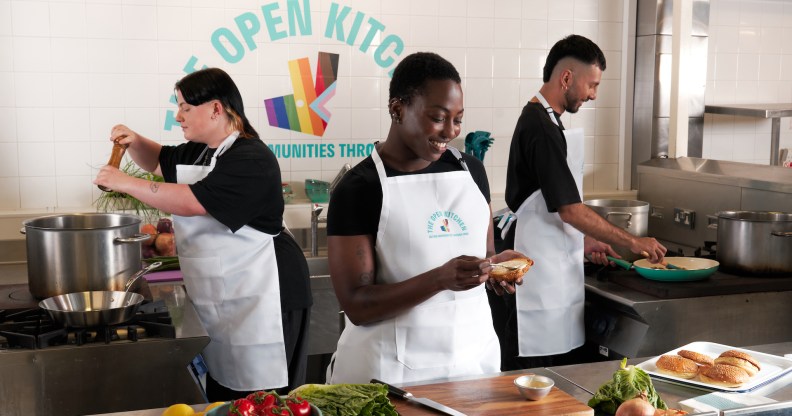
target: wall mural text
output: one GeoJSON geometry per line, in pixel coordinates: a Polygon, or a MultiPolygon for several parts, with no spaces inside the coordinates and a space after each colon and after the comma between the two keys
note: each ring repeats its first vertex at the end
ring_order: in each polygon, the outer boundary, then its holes
{"type": "MultiPolygon", "coordinates": [[[[338,54],[318,52],[316,82],[311,78],[309,57],[293,60],[283,64],[289,66],[293,93],[265,100],[264,104],[270,126],[292,130],[315,136],[323,136],[332,115],[326,106],[335,93],[339,58],[338,54]]],[[[274,42],[292,37],[309,36],[314,34],[310,0],[286,0],[264,4],[260,8],[260,13],[246,12],[234,18],[230,25],[213,30],[210,40],[213,49],[225,62],[233,64],[242,60],[248,52],[254,51],[262,38],[274,42]],[[284,7],[286,20],[282,15],[284,7]]],[[[359,41],[358,50],[372,57],[375,64],[384,69],[389,69],[388,75],[392,76],[393,68],[404,49],[404,42],[398,35],[386,33],[386,26],[377,19],[333,1],[328,12],[323,37],[351,45],[359,41]],[[381,37],[379,44],[374,46],[377,36],[381,37]]],[[[369,155],[374,144],[367,145],[354,143],[342,144],[328,143],[306,144],[270,145],[278,158],[300,158],[357,157],[369,155]]],[[[206,66],[197,56],[191,56],[182,69],[186,75],[206,66]]],[[[175,119],[175,110],[167,110],[163,129],[168,131],[180,125],[175,119]]],[[[175,95],[171,95],[170,102],[176,104],[175,95]]]]}

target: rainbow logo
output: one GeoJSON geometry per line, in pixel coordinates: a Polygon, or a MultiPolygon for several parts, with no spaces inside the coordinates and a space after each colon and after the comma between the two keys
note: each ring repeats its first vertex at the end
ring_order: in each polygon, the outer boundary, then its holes
{"type": "Polygon", "coordinates": [[[333,53],[319,52],[315,85],[312,76],[308,58],[297,59],[288,62],[293,94],[264,100],[268,120],[270,126],[296,131],[317,136],[322,136],[330,119],[331,114],[325,106],[335,94],[339,55],[333,53]]]}

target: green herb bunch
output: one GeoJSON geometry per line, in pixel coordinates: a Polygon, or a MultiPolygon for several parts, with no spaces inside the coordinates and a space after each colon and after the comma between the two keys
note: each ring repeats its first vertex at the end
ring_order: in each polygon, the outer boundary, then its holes
{"type": "MultiPolygon", "coordinates": [[[[100,196],[94,201],[97,211],[105,212],[132,211],[143,219],[143,223],[149,223],[156,224],[159,218],[165,216],[165,213],[156,208],[150,206],[128,194],[114,191],[102,192],[100,196]]],[[[128,160],[120,170],[133,177],[156,182],[165,182],[162,177],[143,170],[131,160],[128,160]]]]}

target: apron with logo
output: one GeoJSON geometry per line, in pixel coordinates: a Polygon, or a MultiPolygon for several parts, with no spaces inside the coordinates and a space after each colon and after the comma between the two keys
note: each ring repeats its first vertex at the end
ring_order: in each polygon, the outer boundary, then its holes
{"type": "MultiPolygon", "coordinates": [[[[333,364],[328,369],[328,383],[366,383],[375,378],[392,383],[400,383],[497,372],[500,367],[500,348],[493,328],[491,314],[484,285],[465,291],[443,291],[395,318],[357,327],[348,320],[339,341],[333,364]]],[[[387,177],[383,164],[375,148],[372,154],[382,187],[383,197],[376,246],[377,281],[383,284],[394,284],[440,266],[452,258],[462,255],[485,257],[490,214],[487,202],[466,168],[462,171],[387,177]]],[[[450,151],[461,161],[459,150],[448,147],[450,151]]]]}
{"type": "MultiPolygon", "coordinates": [[[[278,388],[288,385],[287,362],[283,337],[278,273],[273,236],[246,226],[233,233],[226,226],[208,215],[187,217],[173,215],[176,228],[175,234],[181,268],[188,293],[211,340],[204,352],[204,357],[212,377],[222,385],[233,390],[244,391],[278,388]]],[[[204,178],[214,169],[216,158],[232,146],[239,133],[233,133],[218,147],[208,166],[190,165],[177,165],[177,184],[192,184],[204,178]]]]}
{"type": "MultiPolygon", "coordinates": [[[[524,201],[516,213],[515,250],[524,253],[534,259],[535,264],[525,278],[525,283],[517,289],[516,296],[519,348],[519,356],[543,356],[565,353],[584,344],[584,309],[583,234],[572,226],[563,222],[559,214],[549,212],[541,190],[537,190],[524,201]]],[[[579,194],[582,195],[582,185],[584,154],[583,128],[563,130],[567,145],[567,163],[577,185],[579,194]]],[[[545,108],[553,124],[558,124],[552,108],[541,94],[537,92],[536,97],[545,108]]]]}

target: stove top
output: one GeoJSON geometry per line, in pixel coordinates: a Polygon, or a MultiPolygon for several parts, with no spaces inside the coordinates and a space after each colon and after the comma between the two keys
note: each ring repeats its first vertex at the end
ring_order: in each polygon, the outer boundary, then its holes
{"type": "Polygon", "coordinates": [[[598,280],[609,281],[630,289],[663,299],[673,299],[699,297],[782,291],[792,291],[792,275],[788,276],[767,277],[757,276],[743,276],[729,273],[719,270],[708,278],[700,281],[680,282],[666,282],[650,280],[641,276],[635,271],[612,267],[606,267],[595,265],[587,265],[585,270],[587,276],[594,277],[598,280]]]}
{"type": "Polygon", "coordinates": [[[46,311],[38,307],[38,300],[31,295],[26,284],[16,285],[0,286],[0,350],[19,349],[41,349],[65,345],[80,346],[87,344],[107,344],[121,342],[134,342],[149,338],[176,338],[176,331],[164,300],[153,301],[150,289],[144,282],[134,291],[143,295],[144,299],[137,312],[130,320],[121,324],[88,328],[71,328],[54,322],[46,311]]]}

